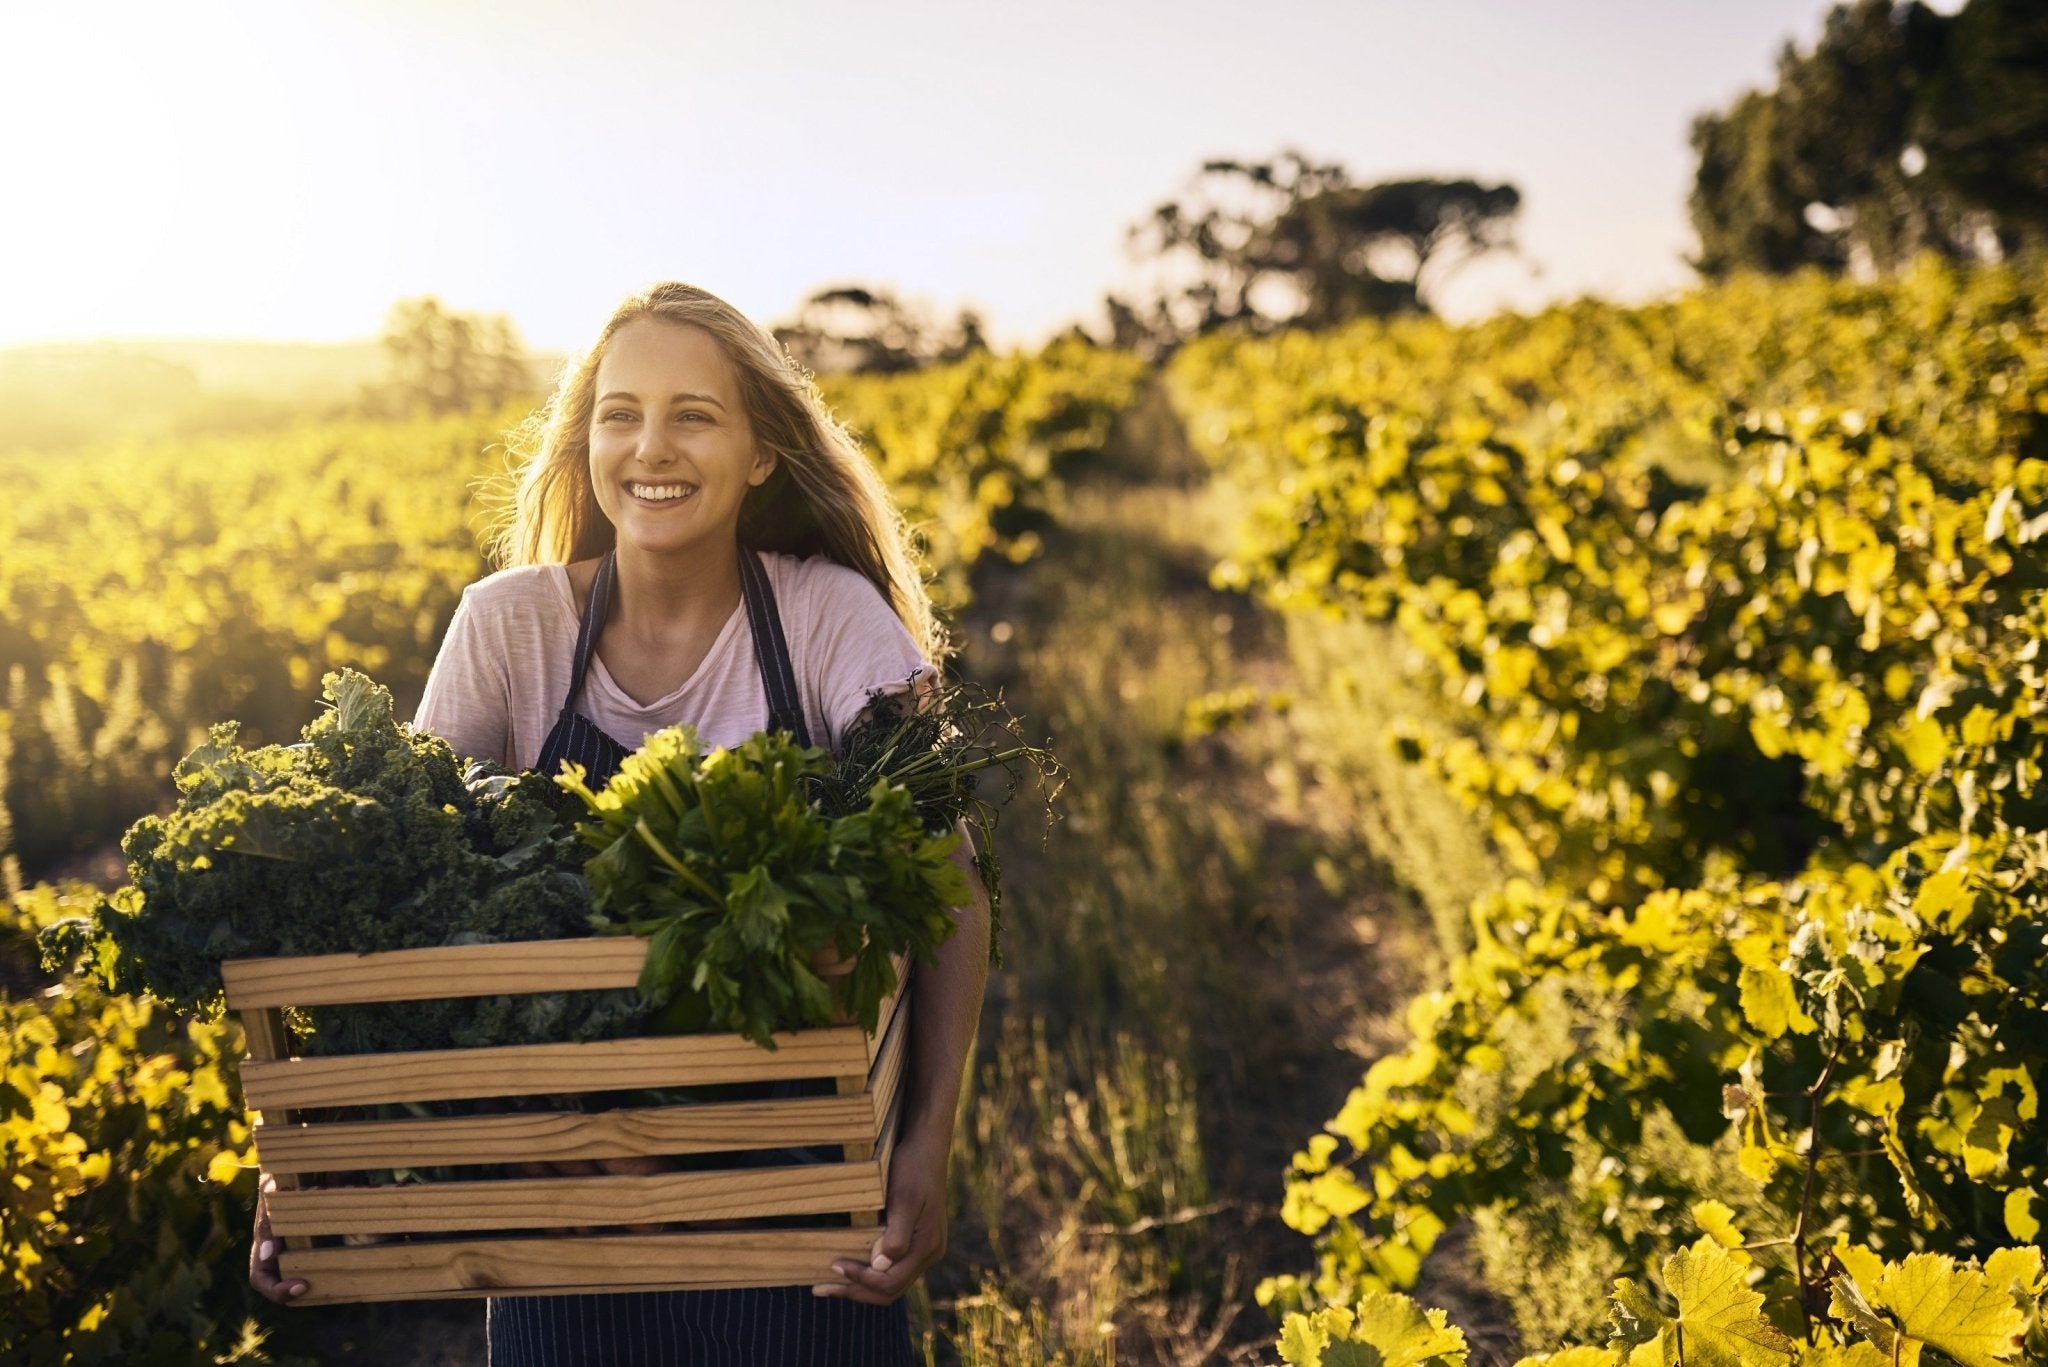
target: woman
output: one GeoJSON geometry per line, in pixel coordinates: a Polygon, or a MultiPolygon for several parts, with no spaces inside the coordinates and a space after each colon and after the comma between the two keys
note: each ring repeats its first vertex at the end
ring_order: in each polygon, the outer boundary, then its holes
{"type": "MultiPolygon", "coordinates": [[[[873,692],[923,688],[945,650],[896,512],[874,470],[770,335],[710,293],[668,282],[625,301],[531,426],[535,446],[496,549],[507,567],[466,589],[433,668],[414,724],[447,738],[458,753],[555,773],[564,759],[583,763],[598,783],[654,729],[688,721],[709,745],[732,744],[770,725],[835,749],[873,692]]],[[[911,1351],[903,1293],[945,1253],[947,1168],[962,1072],[983,996],[989,914],[964,827],[958,855],[976,892],[934,968],[915,975],[907,1105],[891,1163],[885,1224],[866,1265],[835,1261],[812,1287],[494,1299],[486,1314],[495,1366],[667,1362],[769,1367],[780,1362],[909,1363],[911,1351]]],[[[251,1281],[268,1298],[287,1304],[306,1284],[280,1278],[265,1208],[258,1202],[251,1281]]]]}

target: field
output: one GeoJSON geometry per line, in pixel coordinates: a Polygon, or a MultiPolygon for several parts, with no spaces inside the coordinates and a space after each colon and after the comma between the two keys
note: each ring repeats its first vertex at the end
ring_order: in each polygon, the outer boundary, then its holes
{"type": "MultiPolygon", "coordinates": [[[[1885,284],[1742,278],[1651,308],[1582,303],[1455,328],[1429,319],[1193,343],[1162,368],[1078,345],[826,386],[913,518],[966,675],[1000,687],[1073,771],[1056,827],[1006,826],[1006,965],[992,976],[955,1151],[952,1252],[914,1296],[914,1322],[933,1363],[1500,1362],[1570,1348],[1569,1367],[1634,1361],[2002,1364],[2043,1358],[2039,1233],[2048,1150],[2036,1118],[2048,1014],[2042,644],[2048,618],[2048,275],[1926,265],[1885,284]]],[[[27,937],[123,876],[111,847],[131,820],[168,805],[171,768],[216,719],[237,717],[254,740],[290,739],[309,717],[322,671],[350,663],[392,685],[407,716],[459,592],[487,568],[476,547],[512,410],[406,424],[343,420],[0,455],[0,799],[9,917],[0,945],[9,1041],[0,1129],[11,1179],[0,1237],[10,1284],[0,1349],[25,1361],[481,1362],[477,1307],[280,1311],[248,1296],[241,1273],[254,1180],[233,1085],[234,1033],[39,967],[27,937]]]]}

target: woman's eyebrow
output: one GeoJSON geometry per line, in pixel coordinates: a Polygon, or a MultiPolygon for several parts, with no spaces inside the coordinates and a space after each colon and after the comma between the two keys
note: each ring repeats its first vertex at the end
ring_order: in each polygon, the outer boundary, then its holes
{"type": "MultiPolygon", "coordinates": [[[[683,393],[675,396],[674,402],[697,401],[709,403],[724,410],[726,406],[718,399],[707,394],[683,393]]],[[[623,399],[638,402],[638,396],[626,391],[612,391],[600,397],[599,403],[609,402],[618,399],[623,399]]]]}

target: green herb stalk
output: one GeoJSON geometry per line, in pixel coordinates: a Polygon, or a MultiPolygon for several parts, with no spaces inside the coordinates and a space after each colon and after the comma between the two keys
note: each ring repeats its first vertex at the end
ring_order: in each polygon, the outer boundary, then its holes
{"type": "Polygon", "coordinates": [[[595,898],[591,924],[601,932],[649,935],[653,941],[639,986],[665,1029],[731,1029],[772,1050],[775,1031],[829,1025],[838,1009],[872,1032],[883,1000],[897,985],[892,957],[903,952],[935,965],[937,947],[957,929],[953,910],[970,896],[965,874],[951,857],[961,838],[952,829],[929,830],[910,789],[884,779],[834,813],[812,800],[833,762],[821,748],[799,746],[785,733],[764,733],[702,756],[695,729],[681,725],[651,735],[600,791],[587,787],[583,767],[569,763],[555,781],[582,801],[590,817],[578,829],[595,852],[584,868],[595,898]],[[837,995],[816,968],[829,957],[852,962],[837,995]]]}

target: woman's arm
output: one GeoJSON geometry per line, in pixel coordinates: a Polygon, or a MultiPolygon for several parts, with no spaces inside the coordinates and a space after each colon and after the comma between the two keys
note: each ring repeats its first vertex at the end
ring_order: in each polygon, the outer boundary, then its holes
{"type": "Polygon", "coordinates": [[[814,1295],[835,1295],[875,1305],[892,1303],[945,1254],[948,1240],[948,1169],[963,1078],[985,991],[989,953],[990,911],[980,873],[973,867],[974,845],[965,821],[958,824],[962,842],[952,857],[967,873],[972,898],[955,910],[959,928],[939,947],[937,967],[921,966],[912,974],[909,1079],[900,1129],[890,1166],[885,1224],[866,1266],[836,1261],[832,1269],[847,1280],[814,1286],[814,1295]]]}

